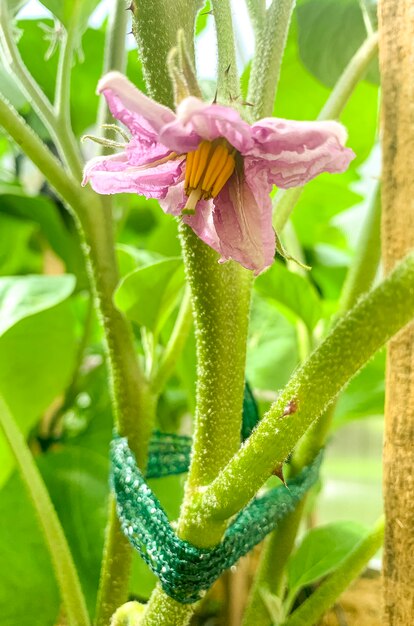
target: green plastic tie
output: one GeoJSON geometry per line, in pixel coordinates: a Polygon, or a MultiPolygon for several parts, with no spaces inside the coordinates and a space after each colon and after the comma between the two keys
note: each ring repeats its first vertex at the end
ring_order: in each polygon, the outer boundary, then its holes
{"type": "MultiPolygon", "coordinates": [[[[124,534],[158,578],[165,593],[184,604],[196,602],[223,572],[237,562],[240,557],[246,554],[277,526],[280,521],[290,513],[318,478],[322,452],[316,458],[314,462],[303,470],[285,486],[275,488],[252,500],[230,523],[220,544],[211,549],[199,548],[179,538],[175,533],[159,501],[146,482],[137,465],[126,438],[115,437],[111,443],[112,483],[116,495],[118,515],[124,534]]],[[[165,476],[169,474],[177,474],[188,469],[191,445],[191,438],[181,436],[156,433],[150,445],[150,460],[148,466],[147,477],[165,476]]]]}

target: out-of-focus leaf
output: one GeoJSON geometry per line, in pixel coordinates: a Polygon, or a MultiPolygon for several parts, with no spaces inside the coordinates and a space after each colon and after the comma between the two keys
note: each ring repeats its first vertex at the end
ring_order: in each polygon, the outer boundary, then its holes
{"type": "Polygon", "coordinates": [[[138,268],[153,264],[153,263],[163,259],[161,255],[148,250],[139,249],[125,244],[118,244],[116,249],[118,265],[120,276],[123,277],[132,272],[138,268]]]}
{"type": "Polygon", "coordinates": [[[41,0],[41,2],[66,28],[75,26],[77,31],[81,33],[86,29],[88,19],[98,4],[100,0],[41,0]],[[75,23],[72,21],[75,19],[75,23]]]}
{"type": "MultiPolygon", "coordinates": [[[[293,21],[284,55],[282,66],[277,98],[273,114],[278,117],[302,120],[315,120],[330,94],[330,90],[315,78],[305,67],[300,58],[297,41],[297,24],[293,21]]],[[[349,135],[348,145],[356,152],[356,158],[351,164],[351,170],[366,159],[372,148],[375,138],[377,126],[378,88],[374,85],[362,81],[355,89],[340,119],[347,128],[349,135]]],[[[335,175],[336,180],[345,175],[335,175]]]]}
{"type": "Polygon", "coordinates": [[[363,369],[350,383],[343,393],[340,395],[335,412],[334,421],[334,427],[338,428],[350,421],[366,417],[370,417],[383,414],[385,397],[384,396],[384,386],[385,352],[380,352],[376,357],[367,364],[363,369]]]}
{"type": "Polygon", "coordinates": [[[48,243],[54,251],[64,262],[68,271],[82,276],[84,272],[84,264],[78,236],[73,227],[69,231],[69,216],[66,223],[54,202],[46,196],[29,196],[22,194],[8,194],[1,195],[1,213],[18,218],[22,230],[35,224],[39,226],[48,243]]]}
{"type": "Polygon", "coordinates": [[[70,275],[54,276],[33,275],[18,277],[4,277],[0,279],[0,338],[9,329],[23,319],[29,317],[53,307],[69,297],[73,291],[75,286],[74,277],[70,275]]]}
{"type": "Polygon", "coordinates": [[[32,506],[26,493],[25,488],[19,476],[15,474],[0,491],[0,560],[1,564],[0,605],[1,620],[5,626],[54,626],[59,612],[60,602],[59,594],[48,552],[32,506]]]}
{"type": "Polygon", "coordinates": [[[367,528],[355,522],[336,522],[310,530],[305,536],[297,550],[291,556],[288,563],[288,574],[289,596],[295,595],[299,589],[307,585],[314,583],[337,569],[341,563],[367,532],[367,528]]]}
{"type": "Polygon", "coordinates": [[[92,613],[95,607],[107,514],[108,476],[108,466],[107,457],[76,447],[72,446],[58,451],[51,451],[39,458],[39,466],[62,525],[72,553],[90,612],[92,613]]]}
{"type": "Polygon", "coordinates": [[[209,0],[207,0],[201,10],[198,14],[196,21],[196,35],[198,35],[205,29],[207,25],[207,21],[211,11],[211,4],[209,0]]]}
{"type": "Polygon", "coordinates": [[[328,174],[320,176],[305,186],[300,199],[293,212],[292,217],[296,233],[303,247],[312,248],[319,243],[325,243],[342,249],[347,248],[347,240],[345,235],[336,225],[332,224],[332,219],[338,214],[350,208],[361,200],[361,196],[350,189],[350,185],[357,177],[351,172],[344,176],[332,176],[328,174]]]}
{"type": "Polygon", "coordinates": [[[295,328],[286,319],[272,304],[255,294],[253,302],[249,341],[248,343],[246,376],[253,389],[269,390],[274,392],[285,385],[299,361],[295,328]]]}
{"type": "MultiPolygon", "coordinates": [[[[306,0],[298,5],[297,11],[299,46],[301,57],[307,68],[322,82],[330,87],[334,85],[353,55],[366,39],[367,35],[359,0],[306,0]]],[[[367,74],[367,78],[372,81],[378,83],[379,79],[378,66],[375,62],[367,74]]]]}
{"type": "Polygon", "coordinates": [[[322,307],[318,294],[310,282],[304,277],[296,273],[289,271],[286,266],[279,262],[275,262],[268,271],[259,276],[255,282],[255,287],[260,294],[276,305],[281,308],[282,312],[289,312],[302,319],[310,331],[315,327],[322,314],[322,307]]]}
{"type": "Polygon", "coordinates": [[[156,333],[159,331],[175,304],[180,290],[184,283],[184,273],[181,258],[173,258],[165,259],[138,269],[127,275],[121,282],[115,293],[114,297],[115,305],[132,320],[156,333]]]}
{"type": "Polygon", "coordinates": [[[36,272],[41,270],[42,260],[41,255],[34,250],[30,248],[30,241],[37,227],[32,223],[21,221],[0,213],[0,230],[1,234],[0,247],[0,275],[9,275],[28,272],[36,272]]]}
{"type": "MultiPolygon", "coordinates": [[[[75,320],[72,308],[68,299],[74,287],[73,277],[28,276],[24,277],[0,278],[0,391],[11,408],[21,430],[26,434],[57,395],[68,385],[74,366],[77,348],[75,336],[75,320]]],[[[12,458],[4,438],[0,436],[0,456],[2,460],[0,468],[0,485],[13,465],[12,458]]]]}

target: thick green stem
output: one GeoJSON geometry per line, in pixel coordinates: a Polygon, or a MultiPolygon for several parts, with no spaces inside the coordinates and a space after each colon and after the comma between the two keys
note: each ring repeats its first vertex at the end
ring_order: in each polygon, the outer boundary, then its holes
{"type": "Polygon", "coordinates": [[[272,115],[283,54],[285,47],[292,13],[296,0],[274,0],[267,10],[260,29],[256,31],[256,50],[253,60],[249,84],[248,101],[253,103],[252,113],[255,120],[272,115]]]}
{"type": "Polygon", "coordinates": [[[285,620],[281,626],[313,626],[318,623],[320,619],[327,610],[332,607],[336,600],[347,588],[354,579],[358,577],[371,558],[373,557],[380,548],[383,542],[384,532],[384,521],[382,518],[370,533],[358,543],[334,573],[325,580],[301,606],[297,609],[285,620]]]}
{"type": "Polygon", "coordinates": [[[236,99],[239,95],[239,85],[236,58],[231,7],[230,0],[212,0],[212,6],[215,22],[217,38],[218,56],[218,78],[217,82],[218,94],[221,101],[230,102],[236,99]]]}
{"type": "Polygon", "coordinates": [[[266,0],[246,0],[246,2],[253,28],[257,36],[258,32],[259,33],[265,18],[266,12],[266,0]]]}
{"type": "Polygon", "coordinates": [[[177,45],[177,34],[181,29],[184,33],[190,57],[194,61],[194,29],[195,17],[201,4],[200,0],[175,0],[173,5],[170,0],[133,0],[133,31],[136,39],[146,81],[150,95],[157,101],[173,108],[174,104],[174,96],[167,65],[167,57],[170,50],[177,45]]]}
{"type": "Polygon", "coordinates": [[[298,369],[246,443],[221,472],[217,479],[205,490],[198,505],[200,523],[205,519],[223,520],[236,513],[250,500],[277,465],[284,461],[296,443],[314,421],[319,418],[349,381],[383,344],[411,320],[414,315],[413,285],[414,281],[414,254],[410,254],[398,265],[394,272],[369,294],[361,298],[352,310],[339,322],[302,367],[298,369]],[[297,410],[287,409],[293,405],[297,410]]]}
{"type": "Polygon", "coordinates": [[[179,525],[181,537],[203,547],[216,545],[225,527],[197,529],[190,511],[199,492],[213,481],[240,446],[240,436],[245,370],[246,347],[252,278],[251,274],[235,262],[219,265],[217,254],[202,242],[188,226],[182,226],[181,231],[185,264],[192,298],[197,348],[197,399],[194,440],[191,463],[186,488],[186,495],[179,525]]]}
{"type": "MultiPolygon", "coordinates": [[[[220,266],[217,254],[202,242],[187,225],[182,224],[180,230],[187,276],[191,290],[197,347],[197,396],[193,452],[184,501],[178,525],[178,533],[184,539],[200,547],[214,546],[221,538],[226,523],[197,525],[197,509],[198,494],[217,477],[220,471],[239,448],[244,387],[246,347],[252,278],[251,273],[232,261],[220,266]]],[[[193,610],[191,606],[182,605],[166,596],[158,586],[149,602],[142,626],[183,626],[187,624],[193,610]]]]}
{"type": "Polygon", "coordinates": [[[69,626],[89,626],[89,617],[85,601],[73,559],[58,517],[51,501],[46,487],[23,436],[16,425],[4,400],[0,396],[0,425],[13,452],[18,467],[43,533],[59,587],[69,626]]]}
{"type": "MultiPolygon", "coordinates": [[[[376,33],[367,38],[351,60],[336,84],[319,115],[318,120],[338,119],[345,107],[356,86],[363,78],[371,62],[378,51],[378,34],[376,33]]],[[[294,207],[297,203],[301,195],[303,188],[299,187],[288,190],[279,190],[276,194],[273,203],[273,209],[274,213],[273,222],[274,229],[278,232],[282,231],[294,207]]]]}

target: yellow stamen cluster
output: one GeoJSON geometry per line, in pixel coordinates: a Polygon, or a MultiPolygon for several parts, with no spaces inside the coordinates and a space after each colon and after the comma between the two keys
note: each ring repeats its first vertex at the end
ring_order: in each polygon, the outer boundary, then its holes
{"type": "Polygon", "coordinates": [[[217,196],[234,171],[235,167],[235,150],[223,140],[212,142],[204,140],[200,144],[196,150],[187,154],[186,161],[185,184],[185,192],[189,197],[183,213],[194,213],[196,204],[201,198],[206,199],[217,196]]]}

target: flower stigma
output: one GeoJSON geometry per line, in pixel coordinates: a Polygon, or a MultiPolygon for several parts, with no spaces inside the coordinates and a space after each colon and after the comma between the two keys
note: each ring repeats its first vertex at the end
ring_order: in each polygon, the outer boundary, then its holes
{"type": "Polygon", "coordinates": [[[194,214],[197,203],[200,199],[207,199],[216,197],[220,192],[232,174],[235,168],[236,163],[235,156],[237,151],[224,140],[220,140],[211,142],[206,140],[201,141],[201,142],[196,150],[187,154],[186,161],[185,183],[184,188],[188,199],[182,213],[187,214],[194,214]]]}

